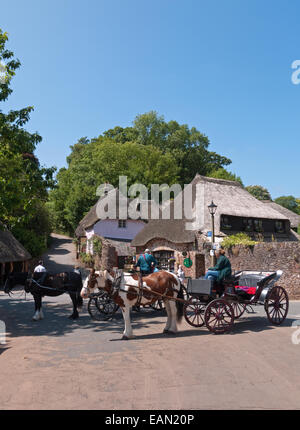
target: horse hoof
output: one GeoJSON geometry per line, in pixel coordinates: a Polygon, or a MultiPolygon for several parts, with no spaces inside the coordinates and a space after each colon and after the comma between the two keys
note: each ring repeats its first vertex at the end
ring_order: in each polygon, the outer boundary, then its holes
{"type": "Polygon", "coordinates": [[[74,314],[71,315],[67,318],[72,319],[74,320],[79,318],[79,315],[72,315],[74,314]]]}
{"type": "Polygon", "coordinates": [[[171,335],[176,335],[177,333],[177,332],[169,330],[163,332],[171,335]]]}
{"type": "Polygon", "coordinates": [[[133,339],[136,337],[134,335],[126,336],[128,335],[123,335],[122,338],[122,340],[128,340],[133,339]]]}

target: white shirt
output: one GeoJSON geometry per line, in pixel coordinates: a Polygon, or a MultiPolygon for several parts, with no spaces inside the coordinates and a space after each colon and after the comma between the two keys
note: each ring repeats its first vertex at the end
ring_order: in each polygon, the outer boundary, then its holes
{"type": "Polygon", "coordinates": [[[40,265],[39,265],[35,267],[34,272],[46,272],[46,270],[44,266],[40,265]]]}
{"type": "Polygon", "coordinates": [[[183,270],[182,269],[178,269],[177,274],[177,275],[181,281],[183,281],[185,277],[185,274],[183,270]]]}

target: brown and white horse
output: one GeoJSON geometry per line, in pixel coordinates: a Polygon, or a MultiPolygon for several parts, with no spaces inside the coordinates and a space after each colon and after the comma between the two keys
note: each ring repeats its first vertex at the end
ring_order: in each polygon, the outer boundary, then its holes
{"type": "Polygon", "coordinates": [[[173,298],[183,298],[183,288],[177,276],[172,273],[165,271],[156,272],[142,278],[143,284],[142,296],[140,296],[139,281],[139,274],[122,273],[121,277],[117,277],[115,272],[106,270],[102,271],[96,271],[92,270],[90,275],[85,281],[81,293],[81,298],[86,298],[98,288],[105,290],[120,307],[123,315],[125,327],[123,334],[123,339],[130,339],[134,337],[133,335],[130,317],[130,311],[131,307],[139,304],[143,306],[153,303],[159,298],[163,298],[168,316],[166,325],[163,332],[166,333],[177,333],[177,322],[180,322],[183,315],[183,302],[171,300],[151,293],[151,291],[173,298]]]}

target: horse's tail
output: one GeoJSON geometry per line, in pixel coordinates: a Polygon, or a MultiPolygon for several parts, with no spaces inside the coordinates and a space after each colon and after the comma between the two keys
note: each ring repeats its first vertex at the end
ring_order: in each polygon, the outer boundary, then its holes
{"type": "Polygon", "coordinates": [[[77,302],[77,308],[82,308],[83,304],[83,299],[80,294],[83,286],[82,280],[82,276],[80,275],[79,289],[78,289],[76,294],[77,302]]]}
{"type": "MultiPolygon", "coordinates": [[[[181,322],[183,316],[183,312],[184,304],[182,301],[176,301],[177,315],[177,321],[180,322],[181,322]]],[[[178,293],[177,298],[182,299],[184,299],[184,290],[182,285],[180,282],[180,289],[178,293]]]]}

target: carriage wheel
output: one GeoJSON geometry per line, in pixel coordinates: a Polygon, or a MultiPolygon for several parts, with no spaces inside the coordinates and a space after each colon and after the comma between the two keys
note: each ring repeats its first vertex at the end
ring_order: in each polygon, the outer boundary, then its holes
{"type": "Polygon", "coordinates": [[[99,296],[95,299],[96,301],[96,306],[99,312],[100,312],[106,315],[107,316],[113,315],[118,309],[120,307],[106,294],[102,294],[104,295],[99,296]]]}
{"type": "Polygon", "coordinates": [[[216,334],[221,334],[229,331],[232,327],[234,320],[234,312],[233,308],[230,303],[223,299],[216,299],[210,302],[205,311],[204,319],[207,328],[211,331],[216,334]]]}
{"type": "Polygon", "coordinates": [[[163,310],[165,309],[165,305],[163,300],[159,299],[158,300],[151,304],[150,305],[151,308],[158,311],[163,310]]]}
{"type": "Polygon", "coordinates": [[[231,305],[233,309],[234,315],[234,319],[237,319],[241,317],[244,313],[246,309],[246,305],[238,302],[232,302],[231,305]]]}
{"type": "Polygon", "coordinates": [[[289,300],[287,292],[284,288],[279,286],[274,286],[271,290],[270,294],[269,294],[265,303],[265,309],[269,320],[272,324],[276,325],[280,325],[285,319],[287,315],[289,306],[289,300]]]}
{"type": "Polygon", "coordinates": [[[204,316],[205,308],[206,306],[197,301],[193,303],[191,302],[184,305],[184,317],[188,324],[195,327],[200,327],[204,325],[204,316]]]}
{"type": "Polygon", "coordinates": [[[88,311],[92,319],[100,321],[101,320],[105,319],[105,317],[99,310],[97,306],[97,299],[95,298],[90,298],[88,304],[88,311]]]}

